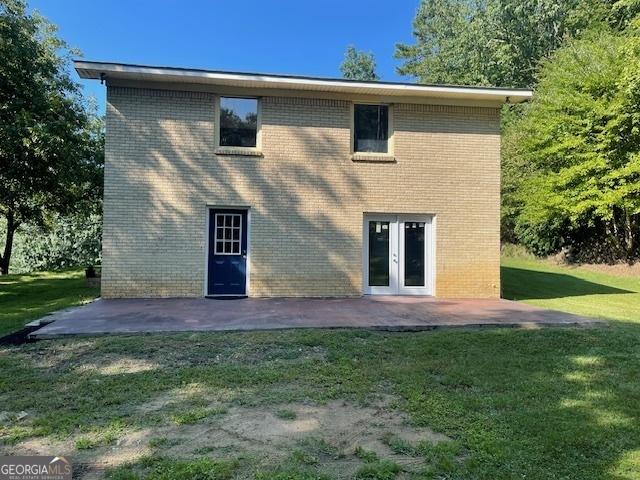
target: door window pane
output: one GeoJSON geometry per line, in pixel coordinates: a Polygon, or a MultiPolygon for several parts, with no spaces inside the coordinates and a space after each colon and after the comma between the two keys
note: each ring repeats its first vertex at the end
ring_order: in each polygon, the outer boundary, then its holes
{"type": "Polygon", "coordinates": [[[425,224],[422,222],[404,222],[404,286],[425,286],[425,224]]]}
{"type": "Polygon", "coordinates": [[[390,237],[389,222],[373,221],[369,221],[369,286],[389,286],[389,247],[390,237]]]}
{"type": "Polygon", "coordinates": [[[219,132],[220,140],[220,146],[256,147],[257,129],[257,115],[258,99],[221,97],[220,100],[220,128],[219,132]]]}
{"type": "Polygon", "coordinates": [[[225,255],[240,254],[242,230],[240,214],[216,214],[215,251],[215,255],[225,255]]]}
{"type": "Polygon", "coordinates": [[[384,105],[366,105],[356,104],[354,107],[354,152],[375,152],[388,153],[388,106],[384,105]]]}

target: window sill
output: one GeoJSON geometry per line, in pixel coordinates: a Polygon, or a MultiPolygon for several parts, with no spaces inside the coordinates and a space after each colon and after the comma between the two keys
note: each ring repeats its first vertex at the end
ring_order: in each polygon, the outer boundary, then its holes
{"type": "Polygon", "coordinates": [[[370,153],[360,152],[358,153],[353,153],[351,156],[351,160],[355,162],[395,163],[396,161],[395,156],[390,154],[378,153],[370,153]]]}
{"type": "Polygon", "coordinates": [[[246,147],[218,147],[213,151],[217,155],[225,155],[248,156],[252,156],[263,157],[263,152],[255,148],[246,147]]]}

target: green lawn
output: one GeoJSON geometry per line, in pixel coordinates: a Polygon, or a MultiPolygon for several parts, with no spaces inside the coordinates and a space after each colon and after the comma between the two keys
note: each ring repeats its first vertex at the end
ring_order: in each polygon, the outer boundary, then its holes
{"type": "Polygon", "coordinates": [[[26,323],[56,310],[84,303],[98,296],[99,289],[85,287],[84,272],[80,270],[68,270],[66,271],[37,273],[0,276],[0,337],[22,328],[26,323]]]}
{"type": "MultiPolygon", "coordinates": [[[[0,410],[15,414],[24,411],[29,415],[20,421],[17,415],[0,423],[0,452],[15,452],[23,446],[44,445],[48,450],[70,454],[81,476],[89,464],[128,451],[103,474],[119,480],[188,478],[209,479],[255,478],[269,480],[437,478],[442,479],[640,479],[640,323],[634,321],[639,308],[638,281],[549,266],[541,262],[505,259],[504,295],[540,305],[615,319],[609,325],[585,328],[443,330],[417,333],[389,333],[358,330],[326,330],[188,334],[85,338],[46,341],[15,347],[0,348],[0,410]],[[405,412],[414,427],[427,427],[451,439],[437,444],[384,436],[391,453],[385,456],[355,442],[348,448],[316,433],[307,440],[273,447],[268,442],[250,446],[245,431],[232,431],[238,444],[222,445],[217,437],[221,426],[244,416],[250,419],[271,415],[280,422],[295,422],[299,406],[348,405],[355,410],[376,404],[386,398],[385,412],[405,412]]],[[[312,433],[316,426],[302,422],[312,433]]]]}
{"type": "Polygon", "coordinates": [[[536,260],[519,258],[503,258],[502,269],[503,297],[528,303],[542,307],[570,312],[583,315],[635,322],[640,322],[640,278],[609,275],[592,271],[579,267],[563,267],[536,260]]]}

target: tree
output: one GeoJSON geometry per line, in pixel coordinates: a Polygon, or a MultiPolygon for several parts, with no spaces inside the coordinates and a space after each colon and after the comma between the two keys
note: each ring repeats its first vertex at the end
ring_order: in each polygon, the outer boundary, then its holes
{"type": "Polygon", "coordinates": [[[519,87],[533,87],[536,83],[536,73],[539,62],[548,56],[568,38],[578,35],[595,24],[608,23],[623,28],[640,6],[640,0],[422,0],[413,25],[416,41],[413,45],[397,44],[395,56],[405,62],[398,69],[399,74],[412,76],[424,83],[435,83],[519,87]]]}
{"type": "Polygon", "coordinates": [[[344,78],[357,80],[370,81],[378,80],[379,78],[375,72],[376,64],[374,57],[372,53],[362,52],[358,51],[353,45],[347,47],[344,59],[340,67],[341,72],[344,78]]]}
{"type": "Polygon", "coordinates": [[[397,69],[399,74],[412,76],[422,83],[469,84],[492,84],[487,75],[485,61],[487,43],[485,21],[486,6],[482,2],[451,0],[422,0],[413,23],[413,34],[416,40],[413,45],[401,44],[396,45],[395,57],[404,60],[404,64],[397,69]]]}
{"type": "MultiPolygon", "coordinates": [[[[415,76],[420,82],[517,87],[535,87],[538,81],[539,67],[559,48],[573,39],[594,31],[622,31],[629,26],[640,12],[640,0],[423,0],[414,21],[415,43],[411,45],[399,44],[396,48],[396,57],[404,61],[398,70],[401,74],[415,76]]],[[[519,199],[523,178],[535,168],[523,156],[513,155],[515,148],[522,140],[523,132],[510,126],[520,117],[527,115],[527,105],[505,106],[502,111],[503,139],[502,172],[502,240],[511,242],[526,237],[529,246],[539,252],[550,252],[560,247],[566,234],[566,223],[546,224],[538,235],[533,228],[523,231],[520,223],[520,234],[516,235],[516,226],[521,207],[519,199]]],[[[572,237],[598,234],[588,224],[574,224],[572,237]]]]}
{"type": "Polygon", "coordinates": [[[67,213],[78,210],[79,205],[92,203],[99,194],[95,185],[101,185],[101,142],[79,93],[79,88],[68,75],[70,52],[66,44],[56,36],[56,28],[36,13],[28,14],[23,0],[0,0],[0,216],[4,217],[6,228],[4,247],[0,255],[0,274],[8,274],[15,231],[25,222],[42,223],[47,212],[67,213]]]}
{"type": "Polygon", "coordinates": [[[511,123],[507,136],[516,135],[517,141],[505,145],[515,164],[529,167],[520,170],[520,181],[509,195],[516,211],[515,230],[520,240],[537,253],[548,254],[561,247],[590,248],[603,252],[609,260],[624,258],[630,260],[638,256],[640,228],[640,32],[631,27],[625,32],[598,30],[561,48],[543,65],[535,99],[520,118],[511,123]]]}
{"type": "Polygon", "coordinates": [[[102,215],[98,213],[92,214],[83,212],[68,214],[63,216],[53,213],[47,215],[44,226],[27,223],[23,224],[15,235],[11,266],[14,273],[30,272],[42,270],[53,270],[78,266],[91,266],[99,264],[101,260],[102,215]]]}
{"type": "Polygon", "coordinates": [[[619,30],[624,30],[636,20],[640,14],[640,0],[604,0],[605,6],[603,9],[604,13],[603,17],[608,24],[613,28],[619,30]]]}

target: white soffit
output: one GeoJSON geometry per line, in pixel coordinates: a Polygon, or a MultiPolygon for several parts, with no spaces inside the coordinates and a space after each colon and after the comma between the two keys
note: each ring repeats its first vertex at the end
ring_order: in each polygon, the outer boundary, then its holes
{"type": "Polygon", "coordinates": [[[153,82],[161,82],[189,84],[189,83],[250,88],[294,90],[382,96],[420,97],[463,100],[477,100],[518,103],[530,99],[532,95],[532,90],[485,87],[478,87],[439,85],[431,85],[391,82],[369,82],[339,79],[298,76],[216,71],[182,68],[149,66],[76,60],[73,65],[82,79],[116,79],[153,82]]]}

